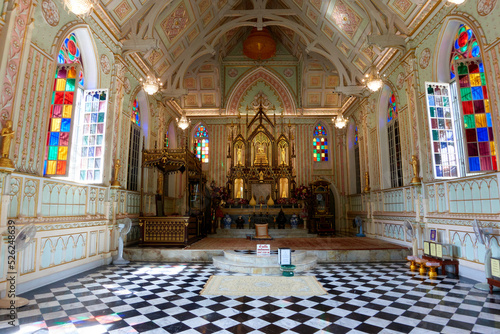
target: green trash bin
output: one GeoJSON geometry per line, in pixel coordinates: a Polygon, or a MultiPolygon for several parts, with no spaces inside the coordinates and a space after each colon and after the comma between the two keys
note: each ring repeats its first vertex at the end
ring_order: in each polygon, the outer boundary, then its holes
{"type": "Polygon", "coordinates": [[[295,265],[281,265],[280,269],[282,272],[282,276],[289,277],[293,277],[294,275],[294,271],[296,267],[295,265]]]}

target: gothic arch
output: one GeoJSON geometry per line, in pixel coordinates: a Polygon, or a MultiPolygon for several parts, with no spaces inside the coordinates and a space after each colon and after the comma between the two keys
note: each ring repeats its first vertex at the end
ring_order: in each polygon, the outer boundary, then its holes
{"type": "Polygon", "coordinates": [[[440,32],[438,37],[438,41],[435,48],[433,58],[433,69],[432,73],[433,77],[433,81],[449,83],[450,79],[449,76],[450,56],[452,45],[452,41],[457,30],[460,24],[465,24],[471,28],[475,35],[482,53],[485,51],[484,46],[486,43],[486,39],[483,31],[479,23],[472,16],[462,13],[456,13],[445,18],[440,32]]]}
{"type": "Polygon", "coordinates": [[[296,114],[296,107],[291,92],[283,82],[273,73],[265,68],[259,67],[241,78],[234,87],[229,95],[228,102],[226,106],[226,114],[236,114],[241,100],[249,88],[255,83],[260,80],[263,80],[272,86],[283,104],[283,114],[292,115],[296,114]]]}
{"type": "Polygon", "coordinates": [[[71,33],[75,33],[80,47],[80,51],[82,54],[82,59],[85,72],[85,89],[97,89],[100,85],[100,75],[97,49],[91,32],[88,25],[86,24],[75,22],[71,22],[61,28],[55,36],[51,51],[54,61],[51,67],[51,73],[55,71],[59,49],[66,37],[71,33]]]}

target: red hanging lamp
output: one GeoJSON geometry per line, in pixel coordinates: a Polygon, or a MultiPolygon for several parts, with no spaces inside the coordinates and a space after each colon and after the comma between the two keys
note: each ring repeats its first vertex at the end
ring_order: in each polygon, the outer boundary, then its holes
{"type": "Polygon", "coordinates": [[[272,37],[269,31],[265,28],[259,31],[257,28],[253,28],[250,34],[247,38],[243,43],[243,53],[248,57],[255,60],[264,60],[268,59],[272,57],[276,54],[276,42],[272,37]]]}

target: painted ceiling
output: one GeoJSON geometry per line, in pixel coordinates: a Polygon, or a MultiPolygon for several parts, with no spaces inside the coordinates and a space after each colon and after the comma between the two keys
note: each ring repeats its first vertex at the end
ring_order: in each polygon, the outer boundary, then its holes
{"type": "Polygon", "coordinates": [[[165,94],[176,97],[186,94],[184,79],[187,74],[209,64],[219,68],[221,62],[241,40],[245,39],[253,27],[268,27],[275,39],[300,61],[313,60],[335,70],[340,85],[357,85],[373,62],[380,67],[394,54],[395,48],[368,45],[367,36],[393,34],[405,36],[415,32],[440,1],[390,0],[197,0],[103,0],[98,10],[111,30],[127,45],[128,55],[144,73],[153,73],[162,79],[165,94]]]}

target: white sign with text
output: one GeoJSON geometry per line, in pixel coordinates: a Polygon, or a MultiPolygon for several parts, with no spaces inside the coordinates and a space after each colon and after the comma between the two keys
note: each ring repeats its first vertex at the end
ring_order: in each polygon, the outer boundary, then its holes
{"type": "Polygon", "coordinates": [[[270,254],[270,245],[268,244],[257,244],[257,256],[269,256],[270,254]]]}

